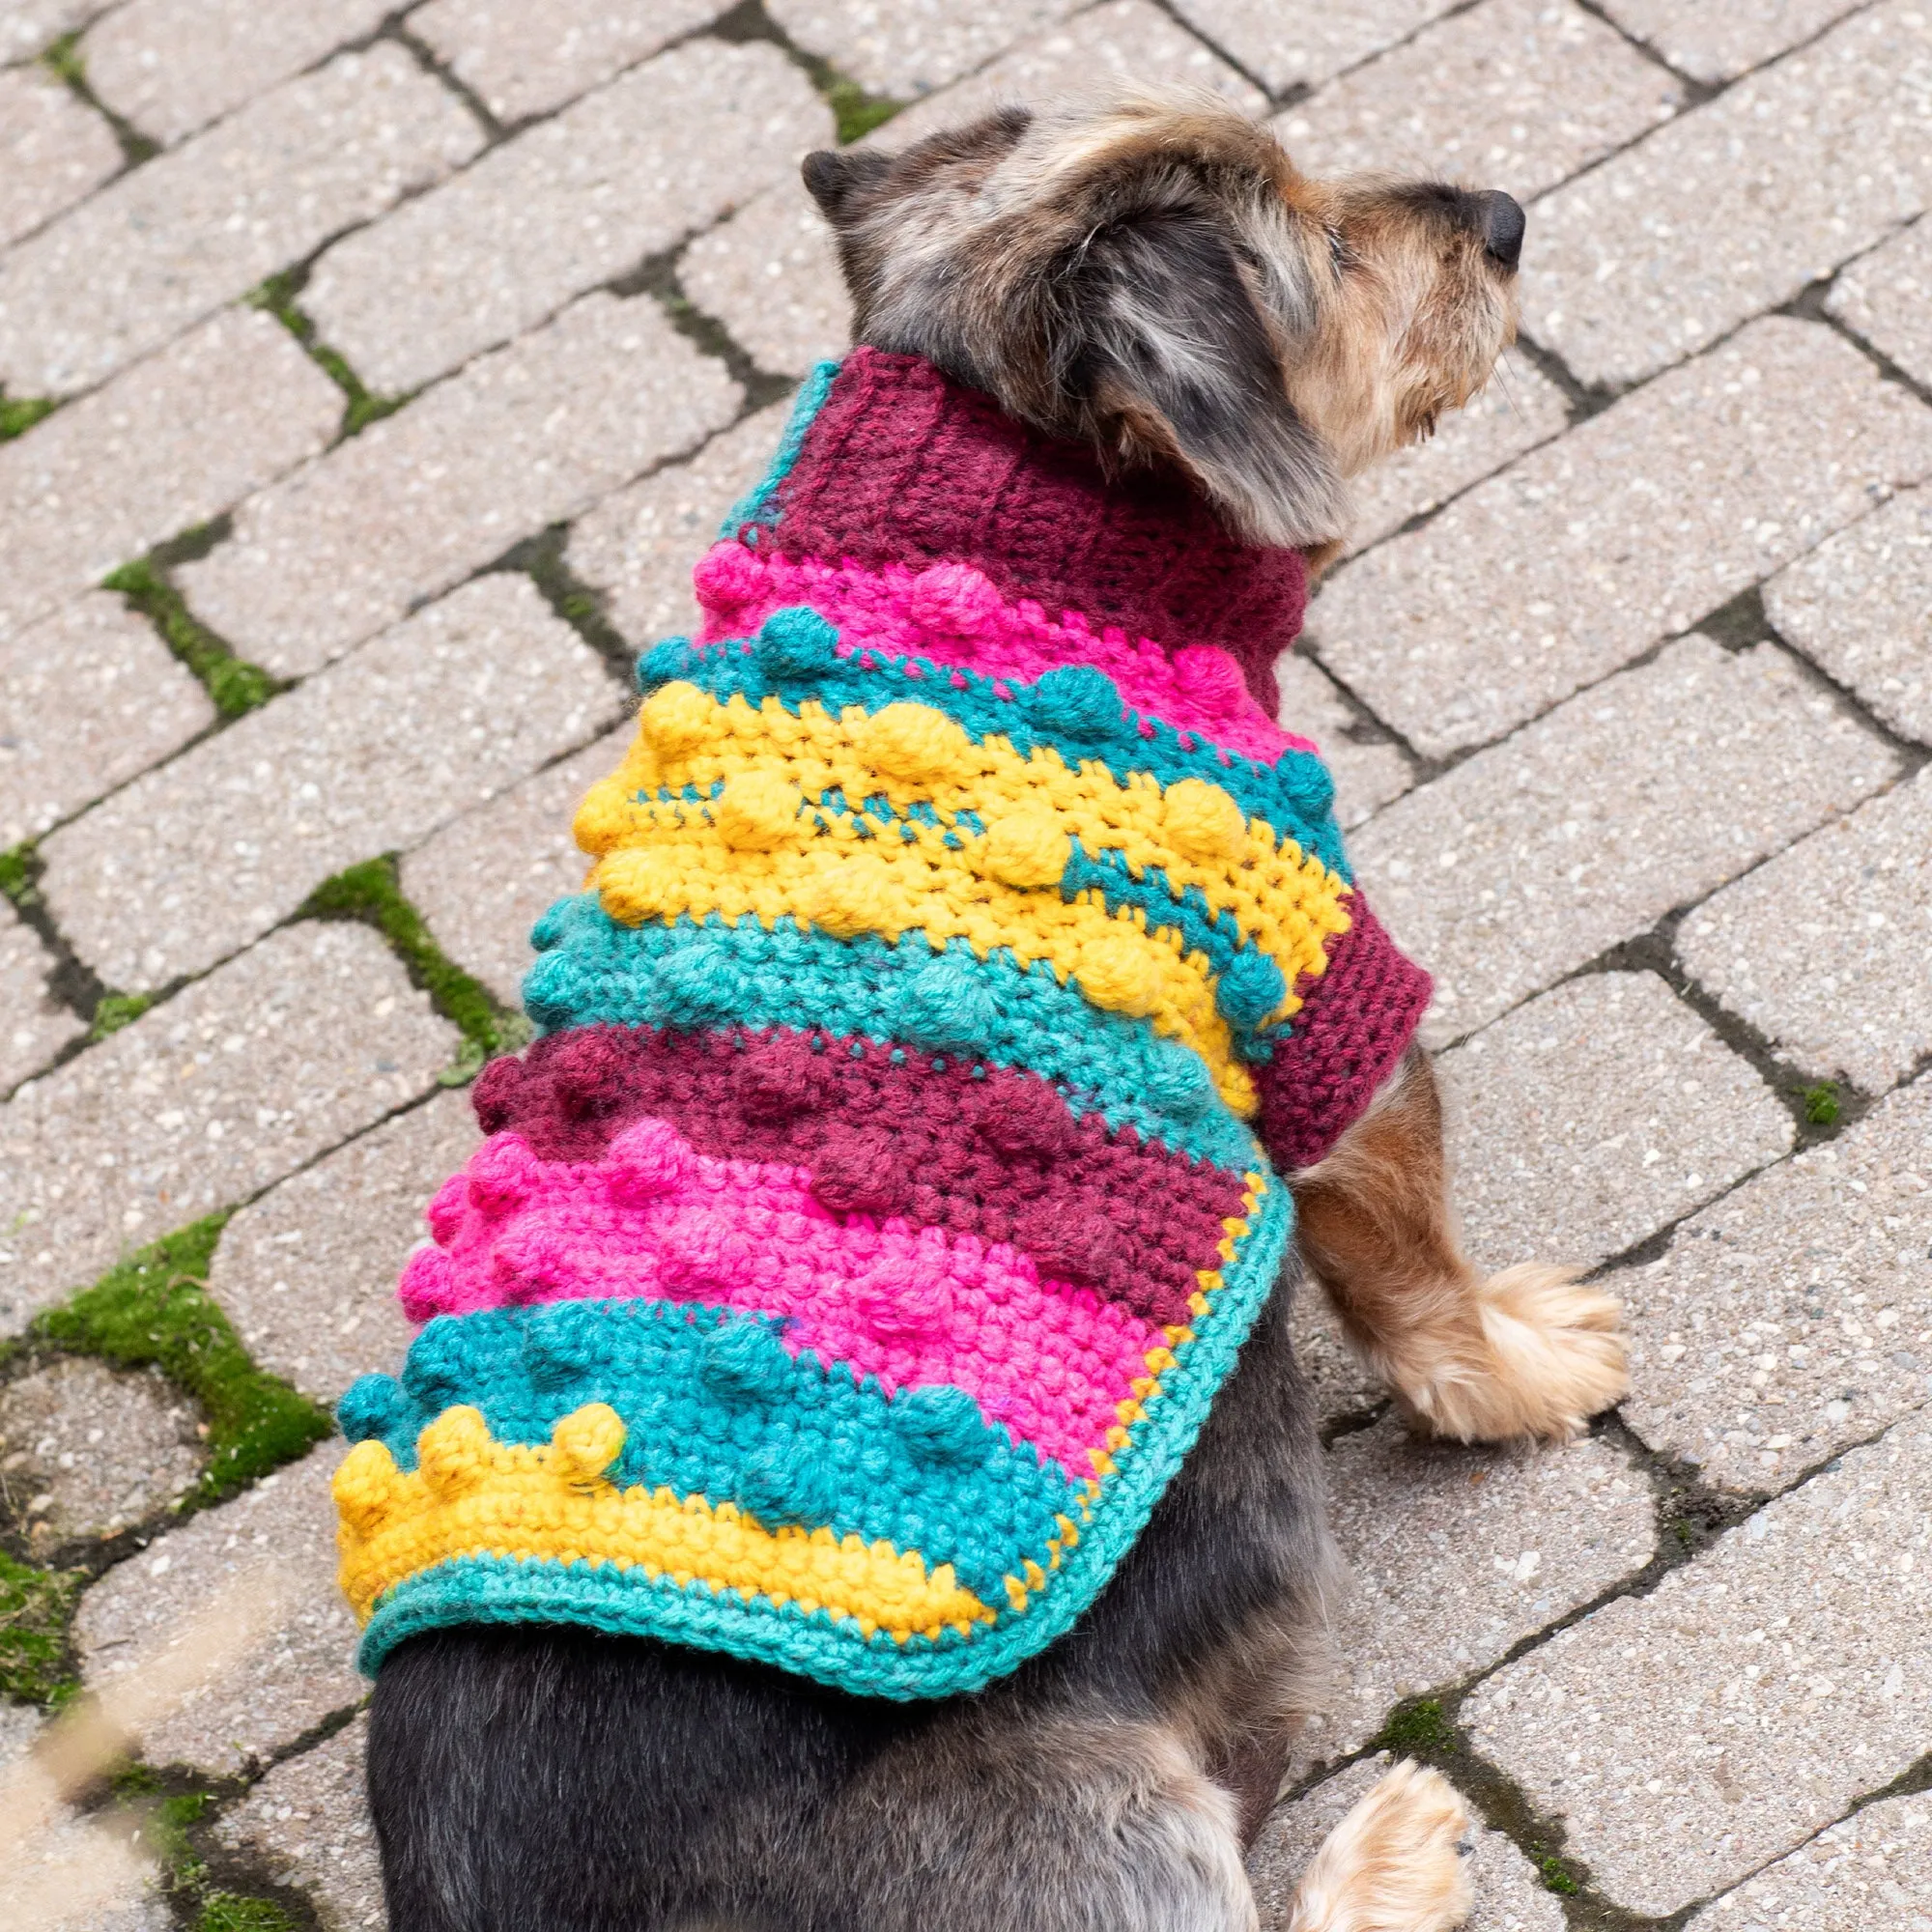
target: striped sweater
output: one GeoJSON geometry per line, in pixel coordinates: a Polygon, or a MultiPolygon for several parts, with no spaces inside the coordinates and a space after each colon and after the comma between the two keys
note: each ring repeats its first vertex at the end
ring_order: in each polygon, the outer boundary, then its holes
{"type": "Polygon", "coordinates": [[[1105,1584],[1189,1448],[1276,1276],[1293,1219],[1281,1174],[1315,1160],[1359,1113],[1411,1038],[1429,991],[1353,892],[1316,749],[1278,728],[1271,664],[1297,630],[1307,584],[1299,554],[1238,547],[1177,478],[1106,479],[1084,452],[1038,439],[917,359],[862,349],[809,381],[770,470],[696,570],[704,628],[647,652],[636,741],[577,814],[588,878],[539,922],[525,998],[542,1037],[476,1083],[483,1147],[436,1197],[399,1293],[420,1330],[398,1378],[366,1377],[341,1405],[352,1450],[337,1475],[343,1586],[365,1624],[364,1668],[426,1627],[477,1622],[565,1622],[730,1651],[859,1693],[924,1697],[980,1688],[1064,1633],[1105,1584]]]}

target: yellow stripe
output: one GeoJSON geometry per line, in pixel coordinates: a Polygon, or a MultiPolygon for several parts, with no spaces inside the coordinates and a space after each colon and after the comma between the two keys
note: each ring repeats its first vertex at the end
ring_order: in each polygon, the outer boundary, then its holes
{"type": "Polygon", "coordinates": [[[683,1585],[694,1581],[856,1620],[867,1636],[881,1629],[900,1640],[993,1621],[995,1612],[956,1582],[951,1564],[928,1571],[919,1552],[792,1525],[768,1531],[730,1504],[635,1487],[621,1491],[601,1474],[621,1449],[625,1426],[607,1406],[595,1403],[558,1422],[547,1446],[501,1444],[491,1438],[480,1411],[465,1406],[446,1410],[421,1433],[417,1471],[400,1472],[384,1445],[372,1439],[354,1448],[335,1475],[342,1587],[359,1620],[366,1622],[380,1592],[446,1559],[483,1555],[634,1566],[683,1585]]]}

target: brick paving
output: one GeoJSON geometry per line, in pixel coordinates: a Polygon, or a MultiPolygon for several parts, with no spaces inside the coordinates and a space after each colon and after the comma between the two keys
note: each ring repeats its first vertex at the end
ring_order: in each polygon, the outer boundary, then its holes
{"type": "MultiPolygon", "coordinates": [[[[430,1191],[474,1140],[462,1080],[515,996],[530,917],[575,877],[566,818],[626,708],[628,653],[693,622],[688,564],[775,442],[788,386],[844,337],[836,264],[794,167],[836,128],[886,147],[993,102],[1120,77],[1191,78],[1265,116],[1309,164],[1439,168],[1526,199],[1525,341],[1479,405],[1362,484],[1356,528],[1283,676],[1288,715],[1328,747],[1357,865],[1396,935],[1438,975],[1434,1014],[1467,1244],[1484,1266],[1550,1258],[1597,1269],[1629,1310],[1634,1393],[1584,1441],[1543,1453],[1413,1444],[1314,1301],[1297,1312],[1355,1590],[1335,1613],[1341,1676],[1251,1863],[1264,1928],[1282,1927],[1299,1861],[1397,1747],[1437,1762],[1476,1806],[1477,1932],[1688,1923],[1704,1932],[1926,1932],[1932,1925],[1932,1669],[1924,1596],[1932,1564],[1932,18],[1917,0],[1348,0],[1291,10],[1272,0],[774,0],[621,8],[603,1],[0,0],[0,1331],[13,1336],[143,1243],[226,1209],[208,1286],[254,1363],[320,1404],[393,1355],[403,1328],[388,1293],[430,1191]],[[384,856],[430,953],[306,910],[326,878],[384,856]],[[99,587],[152,552],[158,602],[99,587]]],[[[327,1442],[233,1499],[201,1509],[195,1401],[160,1374],[38,1345],[0,1364],[0,1546],[81,1578],[64,1669],[100,1683],[255,1561],[301,1584],[252,1650],[151,1735],[146,1753],[214,1794],[193,1841],[226,1886],[304,1899],[327,1932],[384,1923],[357,1768],[362,1692],[328,1577],[327,1442]]],[[[203,1869],[71,1917],[76,1932],[195,1923],[210,1881],[203,1869]]],[[[0,1696],[0,1756],[23,1748],[40,1716],[0,1696]]]]}

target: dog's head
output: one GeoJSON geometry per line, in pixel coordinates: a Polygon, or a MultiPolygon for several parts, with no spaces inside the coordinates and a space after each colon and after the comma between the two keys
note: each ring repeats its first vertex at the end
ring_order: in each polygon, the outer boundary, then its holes
{"type": "Polygon", "coordinates": [[[1087,441],[1117,467],[1170,461],[1189,471],[1236,534],[1264,545],[1327,547],[1348,527],[1347,477],[1419,436],[1482,386],[1513,333],[1523,213],[1507,195],[1370,176],[1320,181],[1302,176],[1268,132],[1211,97],[1146,94],[1094,112],[1039,114],[1013,107],[922,140],[896,156],[864,150],[809,156],[804,180],[836,230],[861,343],[923,356],[1044,432],[1087,441]]]}

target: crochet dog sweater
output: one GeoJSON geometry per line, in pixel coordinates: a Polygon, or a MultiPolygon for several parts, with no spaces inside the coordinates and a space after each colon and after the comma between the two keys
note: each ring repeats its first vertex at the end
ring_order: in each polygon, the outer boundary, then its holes
{"type": "Polygon", "coordinates": [[[1277,724],[1272,662],[1297,632],[1307,585],[1300,555],[1237,546],[1179,476],[1106,479],[1090,454],[1036,437],[921,360],[861,349],[808,383],[772,467],[695,572],[705,625],[644,655],[636,741],[577,814],[587,882],[540,920],[525,1000],[542,1037],[475,1084],[484,1145],[434,1199],[399,1294],[418,1332],[399,1378],[365,1377],[340,1406],[353,1448],[337,1473],[343,1585],[365,1628],[363,1667],[424,1628],[481,1622],[564,1622],[723,1650],[862,1693],[919,1698],[980,1688],[1064,1634],[1107,1581],[1187,1452],[1276,1276],[1293,1219],[1281,1173],[1313,1162],[1359,1114],[1412,1037],[1429,991],[1351,890],[1323,764],[1277,724]]]}

